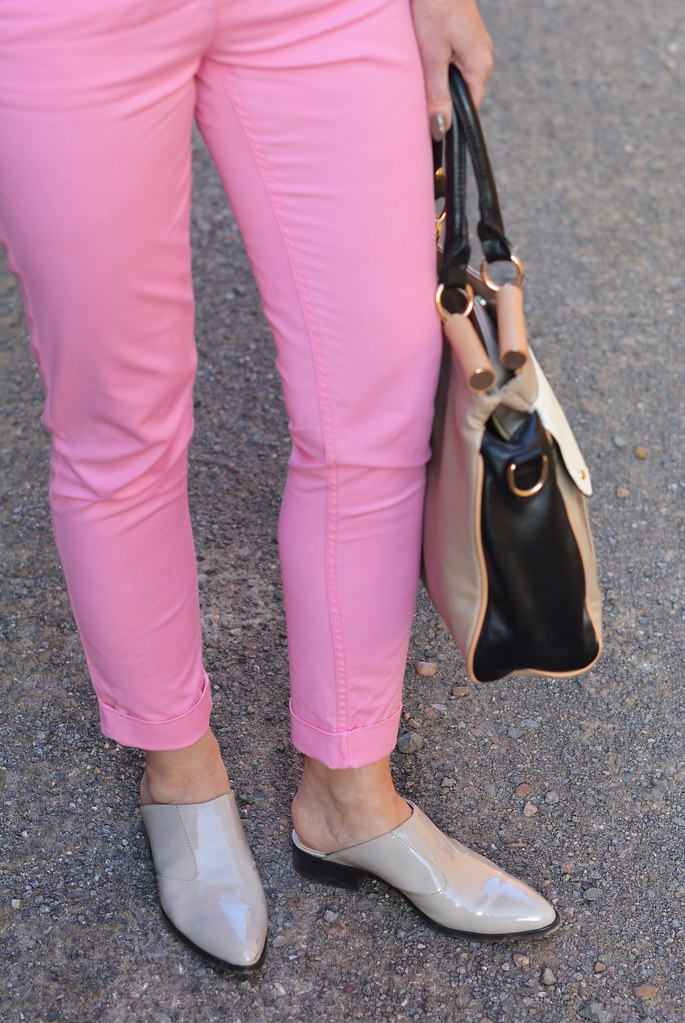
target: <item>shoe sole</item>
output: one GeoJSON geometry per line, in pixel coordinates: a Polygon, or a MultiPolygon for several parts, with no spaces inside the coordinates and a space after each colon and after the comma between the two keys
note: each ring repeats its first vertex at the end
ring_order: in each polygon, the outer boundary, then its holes
{"type": "Polygon", "coordinates": [[[378,876],[370,872],[320,859],[305,852],[292,842],[293,864],[296,872],[308,880],[357,892],[368,878],[379,881],[391,888],[404,898],[414,911],[418,912],[431,927],[441,933],[484,943],[492,944],[538,938],[550,935],[560,927],[563,920],[555,909],[555,918],[551,924],[539,929],[492,935],[450,928],[435,921],[411,901],[406,894],[378,876]]]}

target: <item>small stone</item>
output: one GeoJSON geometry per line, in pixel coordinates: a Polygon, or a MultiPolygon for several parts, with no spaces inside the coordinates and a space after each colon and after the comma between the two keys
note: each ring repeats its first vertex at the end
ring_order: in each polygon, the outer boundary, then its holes
{"type": "Polygon", "coordinates": [[[272,940],[271,944],[273,948],[280,948],[286,946],[288,943],[288,939],[283,935],[278,935],[272,940]]]}
{"type": "Polygon", "coordinates": [[[645,460],[647,457],[647,450],[642,446],[636,446],[634,453],[635,457],[640,460],[645,460]]]}
{"type": "Polygon", "coordinates": [[[555,790],[551,790],[546,793],[545,797],[545,803],[552,804],[557,804],[560,800],[560,796],[555,790]]]}
{"type": "Polygon", "coordinates": [[[527,967],[530,963],[530,957],[526,955],[519,953],[513,954],[513,961],[519,968],[523,968],[527,967]]]}
{"type": "Polygon", "coordinates": [[[347,928],[344,922],[339,921],[331,927],[328,933],[337,937],[342,937],[347,933],[347,928]]]}
{"type": "Polygon", "coordinates": [[[399,735],[397,742],[398,751],[404,754],[411,754],[417,752],[423,747],[424,740],[422,736],[413,731],[405,731],[399,735]]]}
{"type": "Polygon", "coordinates": [[[412,729],[417,730],[421,728],[421,722],[413,718],[409,717],[406,721],[407,726],[412,729]]]}
{"type": "Polygon", "coordinates": [[[601,961],[595,962],[594,970],[594,974],[600,974],[606,972],[607,968],[607,964],[601,961]]]}
{"type": "Polygon", "coordinates": [[[518,786],[515,790],[515,795],[518,797],[525,797],[529,795],[531,791],[531,787],[528,783],[523,783],[518,786]]]}
{"type": "Polygon", "coordinates": [[[630,493],[628,489],[624,487],[619,487],[616,492],[616,496],[620,499],[624,499],[628,498],[630,493]]]}
{"type": "Polygon", "coordinates": [[[619,435],[614,435],[613,440],[614,446],[620,449],[626,446],[626,442],[624,438],[619,435]]]}
{"type": "Polygon", "coordinates": [[[21,832],[21,837],[24,839],[28,839],[29,837],[29,835],[27,831],[25,830],[21,832]]]}
{"type": "Polygon", "coordinates": [[[522,730],[512,726],[507,729],[507,737],[514,739],[518,739],[524,734],[522,730]]]}
{"type": "Polygon", "coordinates": [[[437,704],[431,704],[432,708],[439,713],[445,713],[447,710],[447,706],[444,704],[435,703],[437,704]]]}
{"type": "Polygon", "coordinates": [[[13,909],[20,909],[22,904],[21,899],[17,898],[15,898],[11,900],[11,905],[13,909]]]}
{"type": "Polygon", "coordinates": [[[330,924],[335,923],[338,919],[338,914],[327,909],[324,913],[324,918],[325,922],[330,924]]]}
{"type": "Polygon", "coordinates": [[[648,983],[639,985],[633,989],[633,994],[634,996],[644,1000],[655,998],[659,993],[658,989],[655,985],[648,983]]]}
{"type": "Polygon", "coordinates": [[[437,663],[425,661],[419,661],[415,663],[415,670],[417,674],[422,677],[433,677],[437,672],[438,668],[437,663]]]}
{"type": "Polygon", "coordinates": [[[601,1003],[594,1001],[589,1001],[582,1006],[579,1011],[579,1015],[584,1019],[590,1020],[594,1023],[611,1023],[611,1017],[607,1015],[601,1003]]]}
{"type": "Polygon", "coordinates": [[[455,686],[451,687],[450,694],[456,697],[464,697],[469,695],[470,691],[470,687],[463,685],[461,686],[455,686]]]}
{"type": "Polygon", "coordinates": [[[552,986],[556,984],[556,979],[555,975],[552,970],[548,967],[546,967],[541,974],[540,981],[543,985],[548,986],[552,986]]]}
{"type": "Polygon", "coordinates": [[[286,989],[278,982],[274,982],[272,989],[275,996],[280,998],[286,996],[286,989]]]}
{"type": "Polygon", "coordinates": [[[526,817],[531,817],[537,814],[538,810],[537,806],[530,802],[527,802],[523,809],[523,815],[526,817]]]}
{"type": "Polygon", "coordinates": [[[442,779],[441,788],[452,788],[455,784],[455,778],[446,777],[442,779]]]}
{"type": "Polygon", "coordinates": [[[583,899],[588,902],[595,902],[599,900],[602,896],[602,891],[597,888],[588,888],[583,894],[583,899]]]}

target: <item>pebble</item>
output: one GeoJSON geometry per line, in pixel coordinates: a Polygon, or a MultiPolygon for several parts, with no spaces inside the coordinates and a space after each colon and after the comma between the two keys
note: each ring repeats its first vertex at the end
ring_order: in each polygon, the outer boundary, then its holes
{"type": "Polygon", "coordinates": [[[522,730],[512,726],[507,729],[507,737],[514,739],[518,739],[524,734],[522,730]]]}
{"type": "Polygon", "coordinates": [[[618,448],[622,448],[626,446],[626,442],[624,438],[619,435],[614,435],[613,440],[614,445],[618,448]]]}
{"type": "Polygon", "coordinates": [[[634,453],[635,457],[640,460],[645,460],[647,457],[647,450],[642,446],[636,446],[634,453]]]}
{"type": "Polygon", "coordinates": [[[630,493],[628,489],[624,487],[619,487],[616,492],[616,496],[620,499],[624,499],[628,498],[630,493]]]}
{"type": "Polygon", "coordinates": [[[515,790],[515,795],[518,797],[525,797],[529,795],[531,791],[531,787],[528,783],[523,783],[518,786],[515,790]]]}
{"type": "Polygon", "coordinates": [[[639,985],[633,989],[633,995],[644,1000],[655,998],[659,993],[658,989],[655,985],[648,983],[639,985]]]}
{"type": "Polygon", "coordinates": [[[588,902],[595,902],[600,899],[602,895],[602,891],[597,888],[588,888],[583,894],[583,899],[588,902]]]}
{"type": "Polygon", "coordinates": [[[597,974],[601,974],[607,971],[607,964],[599,960],[594,967],[594,972],[597,974]]]}
{"type": "Polygon", "coordinates": [[[397,747],[400,753],[411,754],[417,752],[423,747],[424,741],[423,737],[414,731],[400,733],[397,742],[397,747]]]}
{"type": "Polygon", "coordinates": [[[324,918],[325,922],[330,924],[335,923],[338,919],[338,914],[330,910],[326,910],[324,913],[324,918]]]}
{"type": "Polygon", "coordinates": [[[437,663],[425,661],[419,661],[415,663],[415,670],[417,674],[422,677],[433,677],[437,672],[438,668],[437,663]]]}
{"type": "Polygon", "coordinates": [[[13,909],[20,909],[22,904],[21,899],[15,898],[11,900],[11,905],[13,909]]]}
{"type": "Polygon", "coordinates": [[[417,730],[421,728],[421,722],[415,719],[410,717],[406,721],[407,726],[412,729],[417,730]]]}
{"type": "Polygon", "coordinates": [[[435,703],[437,704],[431,704],[431,707],[440,713],[445,713],[447,710],[447,705],[443,704],[435,703]]]}
{"type": "Polygon", "coordinates": [[[443,788],[450,788],[454,786],[455,782],[454,778],[446,777],[442,779],[441,786],[443,788]]]}
{"type": "Polygon", "coordinates": [[[521,968],[527,967],[530,962],[530,957],[526,955],[519,953],[513,954],[513,960],[516,965],[521,968]]]}
{"type": "Polygon", "coordinates": [[[537,806],[528,801],[523,808],[523,815],[526,817],[531,817],[537,814],[538,810],[537,806]]]}
{"type": "Polygon", "coordinates": [[[273,948],[278,948],[283,947],[288,944],[288,939],[283,935],[277,935],[271,942],[273,948]]]}
{"type": "Polygon", "coordinates": [[[551,790],[547,792],[544,798],[546,803],[551,804],[557,804],[560,800],[560,796],[555,790],[551,790]]]}
{"type": "Polygon", "coordinates": [[[601,1004],[596,1001],[589,1001],[582,1006],[579,1011],[579,1015],[583,1018],[597,1023],[611,1023],[612,1017],[608,1015],[601,1004]]]}
{"type": "Polygon", "coordinates": [[[286,991],[284,987],[278,982],[274,983],[272,988],[274,995],[280,998],[286,996],[286,991]]]}
{"type": "Polygon", "coordinates": [[[546,967],[541,974],[540,981],[543,985],[548,986],[552,986],[556,984],[556,977],[552,970],[548,967],[546,967]]]}
{"type": "Polygon", "coordinates": [[[450,691],[451,695],[457,697],[464,697],[470,694],[470,687],[463,685],[461,686],[453,686],[450,691]]]}

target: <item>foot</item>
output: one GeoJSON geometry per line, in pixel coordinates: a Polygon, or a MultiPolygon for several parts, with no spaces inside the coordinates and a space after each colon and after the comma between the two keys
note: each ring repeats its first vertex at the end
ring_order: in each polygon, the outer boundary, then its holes
{"type": "Polygon", "coordinates": [[[259,966],[264,952],[267,930],[267,911],[264,891],[247,843],[234,796],[230,794],[192,805],[148,805],[143,807],[143,820],[154,862],[161,905],[171,923],[195,948],[237,970],[251,970],[259,966]]]}
{"type": "Polygon", "coordinates": [[[392,781],[388,758],[361,768],[332,770],[312,758],[307,758],[301,784],[292,805],[292,818],[295,832],[302,843],[322,853],[332,853],[387,834],[411,817],[411,807],[397,794],[392,781]]]}
{"type": "Polygon", "coordinates": [[[209,728],[202,738],[192,745],[178,750],[146,751],[146,766],[140,786],[142,805],[162,804],[185,805],[204,803],[230,792],[230,784],[217,741],[209,728]]]}
{"type": "Polygon", "coordinates": [[[310,879],[354,889],[359,887],[365,875],[370,874],[396,888],[432,922],[450,933],[486,941],[494,941],[551,934],[561,922],[554,907],[530,887],[507,873],[489,860],[443,834],[415,805],[410,819],[390,833],[348,849],[326,855],[304,846],[298,835],[293,835],[293,856],[296,869],[310,879]]]}

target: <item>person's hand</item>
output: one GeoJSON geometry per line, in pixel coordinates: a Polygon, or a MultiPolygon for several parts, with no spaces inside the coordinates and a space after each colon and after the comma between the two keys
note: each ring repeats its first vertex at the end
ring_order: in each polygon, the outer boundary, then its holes
{"type": "Polygon", "coordinates": [[[480,105],[484,94],[485,84],[493,67],[493,51],[492,42],[479,13],[475,0],[412,0],[413,21],[425,75],[428,114],[433,138],[439,142],[452,123],[452,105],[448,84],[448,70],[450,62],[457,66],[470,89],[475,104],[480,105]]]}

